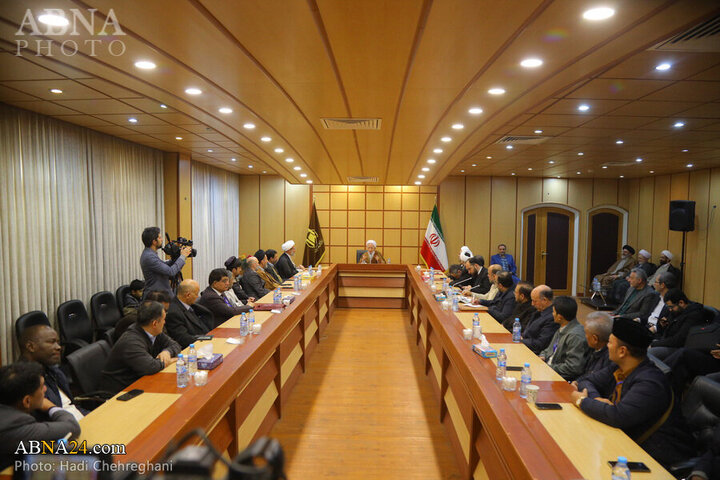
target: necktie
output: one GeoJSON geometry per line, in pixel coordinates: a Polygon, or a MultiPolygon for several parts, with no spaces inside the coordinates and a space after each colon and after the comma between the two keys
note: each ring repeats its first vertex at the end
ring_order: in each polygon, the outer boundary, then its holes
{"type": "Polygon", "coordinates": [[[227,297],[223,294],[221,296],[224,301],[227,305],[228,307],[232,307],[232,305],[227,297]]]}

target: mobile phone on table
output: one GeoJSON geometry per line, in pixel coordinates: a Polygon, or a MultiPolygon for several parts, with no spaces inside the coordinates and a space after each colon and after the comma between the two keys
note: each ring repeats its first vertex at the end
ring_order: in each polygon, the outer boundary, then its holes
{"type": "Polygon", "coordinates": [[[518,366],[507,366],[506,369],[506,371],[522,371],[522,368],[524,367],[518,366]]]}
{"type": "Polygon", "coordinates": [[[122,401],[127,401],[131,399],[136,397],[144,392],[143,390],[139,389],[134,389],[130,391],[118,397],[117,396],[117,400],[122,401]]]}
{"type": "Polygon", "coordinates": [[[201,335],[203,336],[198,336],[196,337],[196,341],[199,341],[212,340],[213,336],[214,335],[201,335]]]}
{"type": "MultiPolygon", "coordinates": [[[[642,462],[627,462],[628,467],[631,472],[650,472],[651,470],[642,462]]],[[[608,464],[613,468],[617,462],[617,461],[608,461],[608,464]]]]}
{"type": "Polygon", "coordinates": [[[542,410],[561,410],[562,406],[560,404],[556,403],[546,403],[536,402],[535,405],[537,409],[542,410]]]}

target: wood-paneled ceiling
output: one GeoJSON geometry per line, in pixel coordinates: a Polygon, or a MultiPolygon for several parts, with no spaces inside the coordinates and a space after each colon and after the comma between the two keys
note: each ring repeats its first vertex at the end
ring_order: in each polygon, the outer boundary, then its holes
{"type": "Polygon", "coordinates": [[[245,174],[280,174],[292,183],[343,184],[352,176],[372,176],[387,184],[434,184],[451,174],[630,178],[720,165],[720,34],[703,39],[701,49],[693,42],[678,43],[673,50],[652,48],[660,42],[720,15],[718,0],[689,1],[633,0],[176,0],[4,0],[0,5],[0,101],[163,150],[188,154],[200,161],[245,174]],[[42,23],[34,36],[27,12],[36,19],[49,8],[60,9],[70,19],[74,8],[95,26],[89,31],[79,22],[74,34],[52,34],[42,23]],[[382,118],[381,130],[325,130],[320,122],[323,117],[382,118]],[[543,143],[506,146],[496,142],[506,136],[548,136],[543,143]],[[583,19],[583,12],[597,6],[611,6],[616,14],[602,22],[583,19]],[[544,60],[540,68],[522,68],[519,63],[530,56],[544,60]],[[113,12],[123,32],[102,26],[113,12]],[[133,64],[141,59],[154,62],[157,68],[143,71],[133,64]],[[184,91],[191,86],[203,92],[193,97],[184,91]],[[506,90],[501,96],[487,93],[492,87],[506,90]],[[482,114],[469,114],[470,107],[482,108],[482,114]],[[669,70],[656,70],[660,63],[670,64],[669,70]],[[232,114],[219,113],[220,107],[230,107],[232,114]]]}

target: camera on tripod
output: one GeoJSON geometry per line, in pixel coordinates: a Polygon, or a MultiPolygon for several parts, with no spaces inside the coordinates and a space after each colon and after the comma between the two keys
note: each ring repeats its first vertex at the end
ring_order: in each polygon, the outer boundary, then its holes
{"type": "MultiPolygon", "coordinates": [[[[163,250],[173,261],[180,257],[180,253],[182,248],[186,246],[193,247],[193,241],[180,236],[175,240],[171,240],[169,235],[166,231],[166,237],[167,241],[163,249],[163,250]]],[[[192,248],[189,257],[196,257],[197,253],[196,249],[192,248]]]]}

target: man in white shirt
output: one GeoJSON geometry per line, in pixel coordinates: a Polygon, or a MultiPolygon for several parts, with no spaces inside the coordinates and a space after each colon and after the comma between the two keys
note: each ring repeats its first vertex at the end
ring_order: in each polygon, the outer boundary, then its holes
{"type": "Polygon", "coordinates": [[[647,327],[653,333],[657,333],[658,329],[658,324],[666,323],[670,313],[664,299],[665,294],[671,289],[676,287],[676,277],[671,273],[665,272],[655,276],[653,287],[660,295],[658,302],[654,307],[648,318],[647,327]]]}

